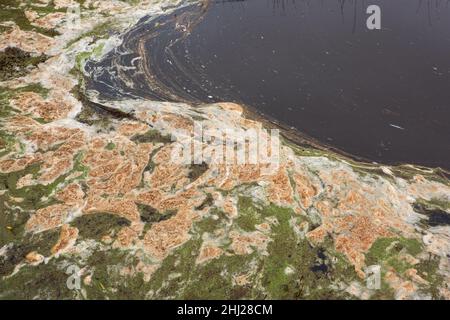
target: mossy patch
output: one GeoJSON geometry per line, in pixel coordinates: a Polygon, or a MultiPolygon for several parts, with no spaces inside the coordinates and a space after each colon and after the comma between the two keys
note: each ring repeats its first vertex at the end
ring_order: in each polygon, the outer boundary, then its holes
{"type": "Polygon", "coordinates": [[[200,164],[191,164],[189,168],[189,172],[188,176],[191,182],[195,181],[199,178],[209,169],[208,165],[204,162],[200,164]]]}
{"type": "Polygon", "coordinates": [[[34,92],[40,94],[44,98],[46,98],[49,90],[44,88],[38,84],[32,84],[16,89],[11,89],[3,87],[0,87],[0,119],[4,118],[12,114],[12,112],[17,111],[12,108],[10,104],[10,100],[19,94],[23,92],[34,92]]]}
{"type": "Polygon", "coordinates": [[[230,223],[230,218],[227,213],[217,208],[212,208],[210,211],[210,215],[196,222],[194,226],[194,230],[196,234],[211,233],[225,226],[230,223]]]}
{"type": "Polygon", "coordinates": [[[210,207],[214,205],[214,199],[211,193],[207,193],[206,196],[205,200],[198,206],[194,209],[198,210],[202,210],[206,208],[210,207]]]}
{"type": "Polygon", "coordinates": [[[95,213],[91,214],[86,214],[76,218],[70,224],[75,227],[79,230],[79,237],[86,239],[91,239],[100,240],[104,236],[116,232],[120,229],[125,226],[129,226],[130,222],[126,219],[113,214],[105,213],[95,213]]]}
{"type": "Polygon", "coordinates": [[[419,199],[413,206],[415,211],[424,215],[428,218],[422,221],[425,225],[433,227],[443,225],[450,225],[450,202],[438,199],[432,199],[428,201],[423,199],[419,199]]]}
{"type": "Polygon", "coordinates": [[[421,291],[431,294],[433,299],[440,299],[441,297],[439,292],[439,288],[443,286],[444,277],[438,273],[439,269],[440,257],[430,254],[429,258],[424,260],[420,261],[421,262],[413,267],[418,271],[418,275],[424,279],[430,284],[427,286],[422,286],[421,291]]]}
{"type": "Polygon", "coordinates": [[[8,47],[4,51],[0,52],[0,81],[4,81],[23,76],[28,72],[28,68],[35,66],[44,61],[48,58],[44,55],[34,56],[17,48],[8,47]]]}
{"type": "Polygon", "coordinates": [[[7,189],[10,196],[23,199],[16,205],[25,210],[36,210],[58,202],[51,197],[57,188],[63,187],[75,179],[68,180],[67,177],[75,172],[81,171],[82,175],[78,179],[86,176],[87,172],[87,168],[83,166],[81,162],[83,155],[81,152],[74,157],[74,167],[69,172],[58,177],[52,182],[46,185],[38,184],[17,188],[17,183],[19,179],[29,174],[31,174],[34,179],[38,178],[41,167],[41,163],[37,162],[30,165],[26,168],[22,170],[5,174],[0,173],[0,189],[7,189]]]}
{"type": "Polygon", "coordinates": [[[375,265],[381,262],[385,261],[389,261],[389,259],[394,258],[402,251],[411,255],[415,256],[420,253],[423,249],[423,245],[416,239],[400,238],[378,238],[372,245],[369,251],[366,255],[366,265],[375,265]]]}
{"type": "Polygon", "coordinates": [[[140,215],[141,221],[152,224],[158,222],[166,220],[170,218],[176,214],[178,210],[168,210],[165,212],[160,212],[154,208],[150,206],[142,204],[138,204],[138,208],[140,215]]]}
{"type": "Polygon", "coordinates": [[[70,290],[67,285],[67,280],[69,276],[59,264],[60,260],[52,259],[49,263],[45,264],[43,263],[37,266],[33,266],[27,265],[21,268],[20,272],[17,273],[11,277],[5,278],[0,281],[0,299],[8,300],[11,299],[22,299],[26,300],[39,299],[59,299],[72,299],[76,298],[78,294],[75,290],[70,290]]]}
{"type": "Polygon", "coordinates": [[[197,237],[190,240],[186,243],[173,251],[163,262],[161,266],[153,275],[149,285],[149,289],[154,291],[154,296],[151,298],[162,299],[170,297],[175,298],[179,298],[182,290],[186,284],[195,274],[195,261],[200,249],[202,241],[197,237]],[[181,277],[173,278],[169,277],[174,274],[179,274],[181,277]]]}
{"type": "MultiPolygon", "coordinates": [[[[198,237],[194,238],[171,254],[163,263],[152,279],[152,286],[156,298],[209,299],[244,299],[298,299],[351,298],[348,294],[333,288],[331,284],[342,282],[347,283],[357,279],[354,269],[342,255],[335,253],[330,244],[319,248],[312,247],[305,239],[300,239],[291,226],[292,219],[299,218],[291,209],[279,207],[274,205],[266,206],[256,206],[251,198],[241,197],[240,202],[241,209],[248,211],[258,217],[258,223],[268,217],[275,218],[278,222],[272,225],[271,241],[269,242],[267,257],[256,252],[249,255],[224,255],[200,265],[194,265],[202,242],[198,237]],[[238,286],[233,283],[233,277],[246,274],[250,285],[238,286]],[[171,281],[170,275],[180,275],[171,281]]],[[[205,232],[211,233],[222,226],[223,218],[215,219],[208,217],[194,224],[194,232],[199,237],[205,232]]],[[[253,222],[247,226],[253,231],[254,226],[253,222]]],[[[245,229],[245,223],[238,228],[245,229]]],[[[223,219],[227,219],[224,213],[223,219]]]]}
{"type": "Polygon", "coordinates": [[[248,256],[225,255],[200,265],[195,264],[202,242],[199,238],[193,238],[166,258],[161,266],[152,277],[149,288],[152,290],[153,294],[152,298],[159,299],[175,298],[176,299],[212,299],[247,298],[251,298],[251,287],[247,288],[237,288],[233,286],[233,276],[249,270],[251,263],[255,258],[256,253],[248,256]]]}
{"type": "Polygon", "coordinates": [[[23,233],[25,223],[29,220],[30,214],[22,211],[16,207],[9,207],[7,204],[8,195],[5,194],[0,197],[0,248],[9,243],[21,237],[23,233]]]}
{"type": "MultiPolygon", "coordinates": [[[[112,129],[112,123],[111,114],[102,109],[98,108],[87,100],[81,92],[80,86],[78,84],[72,92],[78,99],[82,101],[82,108],[81,112],[76,115],[76,120],[82,123],[86,124],[90,126],[94,126],[102,130],[108,131],[112,129]]],[[[83,75],[77,75],[81,78],[83,75]]]]}
{"type": "Polygon", "coordinates": [[[170,136],[163,135],[157,130],[152,129],[143,134],[133,136],[131,140],[137,143],[165,143],[163,144],[171,143],[171,139],[170,136]]]}
{"type": "Polygon", "coordinates": [[[36,210],[55,203],[55,199],[49,198],[59,185],[65,181],[65,176],[58,177],[54,182],[47,185],[32,185],[21,188],[17,188],[17,183],[19,179],[29,174],[36,178],[40,169],[41,163],[35,163],[22,170],[5,174],[0,174],[0,189],[7,189],[10,196],[23,199],[15,205],[25,210],[36,210]],[[43,198],[48,198],[44,202],[43,198]]]}
{"type": "Polygon", "coordinates": [[[10,153],[13,149],[17,142],[18,143],[19,143],[13,135],[7,133],[7,132],[0,130],[0,157],[1,157],[10,153]]]}
{"type": "Polygon", "coordinates": [[[51,249],[57,241],[59,237],[59,232],[56,230],[50,230],[35,234],[28,234],[19,239],[15,239],[15,241],[10,244],[11,246],[8,250],[5,256],[0,256],[0,276],[4,276],[11,273],[16,265],[24,261],[26,255],[32,251],[36,251],[45,256],[49,256],[51,253],[51,249]]]}
{"type": "MultiPolygon", "coordinates": [[[[250,263],[256,257],[256,253],[247,256],[229,255],[225,255],[198,266],[194,272],[191,271],[191,279],[181,292],[180,297],[182,299],[196,300],[207,299],[218,299],[243,298],[251,298],[251,288],[245,288],[248,290],[243,290],[237,291],[233,284],[233,277],[242,273],[249,272],[250,263]]],[[[254,280],[250,278],[249,281],[254,280]]]]}
{"type": "MultiPolygon", "coordinates": [[[[31,2],[27,3],[27,7],[20,6],[21,2],[16,0],[2,0],[0,3],[0,22],[4,22],[13,21],[17,25],[23,30],[28,31],[32,30],[50,37],[53,37],[60,34],[56,30],[52,29],[47,29],[32,25],[25,15],[25,9],[30,9],[37,12],[41,16],[54,12],[62,12],[66,11],[66,8],[55,9],[54,5],[50,4],[46,6],[39,5],[35,5],[31,2]]],[[[0,32],[6,32],[8,29],[8,27],[0,26],[0,32]]]]}
{"type": "Polygon", "coordinates": [[[279,223],[273,226],[272,240],[268,246],[268,257],[263,260],[261,274],[261,285],[267,290],[268,298],[277,299],[332,299],[351,298],[347,293],[334,289],[331,285],[336,282],[348,283],[356,279],[356,275],[351,265],[342,256],[336,257],[333,250],[326,247],[312,247],[306,240],[298,238],[289,222],[295,214],[292,210],[271,205],[262,211],[266,216],[275,216],[279,223]],[[332,260],[338,260],[332,264],[332,260]]]}
{"type": "Polygon", "coordinates": [[[108,142],[108,143],[105,147],[105,149],[110,151],[115,149],[116,147],[116,145],[112,142],[108,142]]]}
{"type": "Polygon", "coordinates": [[[415,208],[417,212],[422,213],[427,213],[422,211],[424,211],[436,209],[446,210],[450,210],[450,201],[434,198],[429,200],[419,199],[417,200],[414,205],[414,210],[415,208]]]}
{"type": "Polygon", "coordinates": [[[373,265],[380,264],[385,262],[394,267],[399,265],[398,258],[398,254],[402,252],[415,256],[419,254],[423,250],[423,246],[417,239],[399,238],[378,238],[372,245],[369,251],[366,255],[366,265],[373,265]]]}
{"type": "Polygon", "coordinates": [[[79,180],[87,178],[89,171],[89,167],[84,164],[83,161],[85,154],[84,152],[80,152],[75,155],[73,169],[69,172],[68,176],[74,173],[81,173],[80,175],[75,178],[69,180],[67,179],[65,180],[67,184],[71,183],[76,180],[79,180]]]}
{"type": "Polygon", "coordinates": [[[243,196],[238,198],[238,216],[235,221],[235,222],[242,230],[247,231],[252,231],[256,230],[255,225],[259,224],[263,222],[263,217],[259,210],[258,210],[250,197],[245,197],[243,196]]]}
{"type": "Polygon", "coordinates": [[[126,251],[115,249],[104,251],[98,251],[92,254],[86,263],[93,271],[90,285],[83,286],[86,291],[86,298],[91,299],[141,299],[145,297],[145,287],[142,275],[138,274],[131,276],[125,276],[121,274],[122,267],[129,267],[133,269],[136,263],[136,259],[126,251]]]}
{"type": "Polygon", "coordinates": [[[66,46],[66,48],[68,48],[77,42],[84,38],[91,37],[93,37],[95,41],[96,40],[104,38],[106,38],[113,30],[114,25],[111,24],[111,22],[104,22],[102,23],[95,26],[95,27],[76,38],[70,41],[66,46]]]}

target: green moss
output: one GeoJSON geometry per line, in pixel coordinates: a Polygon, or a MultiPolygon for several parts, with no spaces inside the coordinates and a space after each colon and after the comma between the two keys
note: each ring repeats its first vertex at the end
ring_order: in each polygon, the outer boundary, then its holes
{"type": "Polygon", "coordinates": [[[425,216],[421,222],[422,226],[426,227],[430,227],[450,225],[450,202],[444,200],[438,199],[432,199],[429,201],[423,199],[419,199],[414,203],[413,207],[415,211],[425,216]]]}
{"type": "Polygon", "coordinates": [[[214,205],[214,200],[213,196],[209,193],[207,193],[206,196],[205,200],[197,207],[194,209],[198,210],[202,210],[206,208],[210,207],[214,205]]]}
{"type": "Polygon", "coordinates": [[[374,265],[381,264],[384,262],[386,262],[393,267],[397,266],[402,266],[401,262],[398,261],[397,255],[402,251],[403,251],[413,256],[415,256],[422,252],[423,248],[422,244],[416,239],[398,238],[378,238],[372,245],[369,251],[366,255],[366,265],[374,265]]]}
{"type": "Polygon", "coordinates": [[[135,5],[139,4],[140,2],[140,0],[122,0],[125,2],[129,4],[134,6],[135,5]]]}
{"type": "Polygon", "coordinates": [[[189,169],[189,173],[188,176],[191,182],[195,181],[196,180],[204,174],[208,169],[208,165],[204,162],[201,164],[191,164],[189,169]]]}
{"type": "Polygon", "coordinates": [[[116,249],[111,249],[106,251],[99,251],[92,254],[87,263],[93,270],[91,286],[84,286],[87,299],[140,299],[145,298],[146,290],[142,275],[136,275],[132,277],[123,276],[120,273],[121,268],[125,266],[133,267],[137,262],[135,258],[127,251],[116,249]]]}
{"type": "MultiPolygon", "coordinates": [[[[101,55],[102,51],[103,53],[104,43],[101,43],[98,45],[90,51],[84,51],[77,54],[75,58],[75,69],[81,72],[83,71],[83,67],[86,61],[91,58],[97,58],[101,55]]],[[[74,70],[72,73],[75,72],[74,70]]]]}
{"type": "Polygon", "coordinates": [[[160,212],[154,208],[150,206],[142,204],[138,204],[138,209],[140,213],[140,217],[143,222],[147,223],[146,228],[150,227],[151,224],[169,219],[177,213],[177,210],[168,210],[165,212],[160,212]]]}
{"type": "Polygon", "coordinates": [[[63,187],[70,182],[66,177],[77,170],[82,171],[86,169],[80,164],[81,154],[75,157],[75,168],[70,172],[57,178],[54,182],[47,185],[32,185],[21,188],[17,188],[17,184],[18,180],[26,175],[30,174],[36,179],[40,170],[40,163],[35,163],[22,170],[5,174],[0,174],[0,190],[6,190],[6,193],[0,196],[0,213],[1,211],[0,220],[0,246],[24,236],[24,228],[26,221],[30,218],[30,213],[42,208],[58,203],[52,196],[57,188],[63,187]],[[21,198],[21,202],[11,202],[10,197],[21,198]]]}
{"type": "Polygon", "coordinates": [[[12,109],[10,105],[10,100],[19,94],[23,92],[34,92],[40,94],[43,98],[47,97],[49,90],[44,88],[38,84],[31,84],[29,85],[15,89],[11,89],[3,87],[0,87],[0,119],[1,119],[12,114],[15,110],[12,109]]]}
{"type": "Polygon", "coordinates": [[[150,206],[142,204],[137,204],[140,215],[141,221],[145,222],[146,223],[158,221],[158,220],[160,217],[160,215],[158,211],[154,208],[150,206]]]}
{"type": "Polygon", "coordinates": [[[7,244],[21,237],[23,233],[25,223],[26,223],[29,218],[29,213],[23,212],[17,207],[11,207],[7,206],[7,201],[8,195],[7,194],[0,196],[0,212],[3,214],[0,214],[0,248],[7,244]]]}
{"type": "Polygon", "coordinates": [[[7,252],[5,256],[0,257],[0,276],[3,276],[11,274],[17,264],[24,261],[26,255],[32,251],[36,251],[45,256],[49,256],[51,253],[51,249],[57,241],[59,237],[59,233],[58,230],[48,230],[35,235],[31,234],[27,234],[23,237],[12,239],[14,241],[10,243],[11,247],[7,252]]]}
{"type": "Polygon", "coordinates": [[[255,253],[250,255],[244,256],[232,255],[228,256],[224,255],[201,265],[196,268],[195,273],[191,272],[191,280],[183,289],[180,295],[180,299],[192,299],[196,300],[207,299],[219,299],[242,298],[251,298],[251,288],[247,288],[238,292],[233,286],[233,275],[237,275],[249,271],[251,261],[258,255],[255,253]]]}
{"type": "Polygon", "coordinates": [[[445,200],[441,199],[433,198],[429,200],[422,199],[418,199],[415,204],[416,210],[418,208],[420,213],[423,210],[419,210],[421,209],[430,210],[440,209],[446,211],[450,210],[450,201],[445,200]]]}
{"type": "Polygon", "coordinates": [[[48,121],[43,118],[33,118],[33,120],[34,120],[41,124],[45,124],[50,122],[52,121],[48,121]]]}
{"type": "Polygon", "coordinates": [[[67,284],[68,275],[64,272],[66,271],[57,265],[60,260],[52,259],[49,263],[45,264],[43,263],[37,266],[32,266],[26,265],[17,273],[11,277],[3,278],[0,282],[0,299],[8,300],[9,299],[22,299],[26,300],[39,299],[73,299],[77,297],[77,292],[68,289],[67,284]]]}
{"type": "MultiPolygon", "coordinates": [[[[104,112],[99,112],[99,110],[91,105],[87,100],[83,99],[84,95],[80,94],[80,87],[78,85],[73,93],[77,98],[83,102],[82,111],[76,116],[76,120],[82,123],[84,123],[90,126],[94,126],[103,130],[108,131],[112,123],[111,119],[111,115],[107,114],[104,112]]],[[[82,75],[77,75],[81,79],[82,75]]]]}
{"type": "Polygon", "coordinates": [[[206,217],[195,223],[194,228],[196,234],[211,233],[229,223],[229,216],[223,211],[216,208],[212,208],[210,212],[211,216],[206,217]]]}
{"type": "Polygon", "coordinates": [[[0,189],[7,189],[9,195],[15,197],[24,199],[16,205],[26,210],[36,210],[48,206],[57,202],[57,201],[50,197],[58,187],[62,187],[72,182],[75,179],[69,180],[66,178],[73,173],[79,171],[84,173],[76,179],[84,178],[87,173],[87,168],[82,165],[81,160],[84,154],[80,153],[74,158],[74,168],[67,173],[60,176],[47,185],[34,185],[28,186],[18,189],[17,186],[17,181],[26,175],[30,174],[37,179],[41,164],[39,163],[35,163],[22,170],[5,174],[0,174],[0,189]],[[45,197],[49,199],[45,201],[41,200],[45,197]]]}
{"type": "Polygon", "coordinates": [[[106,38],[114,27],[108,20],[108,22],[104,22],[95,26],[94,28],[90,30],[76,38],[70,41],[69,42],[66,46],[66,48],[68,48],[77,42],[84,38],[90,37],[94,37],[95,39],[99,39],[106,38]]]}
{"type": "Polygon", "coordinates": [[[263,219],[261,214],[258,210],[253,203],[252,199],[249,197],[239,197],[238,202],[238,216],[235,222],[242,230],[247,231],[252,231],[256,230],[255,225],[262,223],[263,219]]]}
{"type": "Polygon", "coordinates": [[[200,249],[202,241],[198,238],[194,238],[188,241],[187,243],[176,249],[164,260],[161,266],[152,276],[149,289],[155,292],[154,299],[172,297],[176,298],[180,297],[180,292],[189,280],[197,275],[195,271],[195,261],[200,249]],[[169,278],[171,274],[177,274],[178,272],[181,276],[174,279],[169,278]]]}
{"type": "MultiPolygon", "coordinates": [[[[158,299],[176,298],[181,299],[249,299],[278,298],[283,299],[312,298],[350,298],[346,294],[331,288],[330,284],[340,281],[349,281],[353,279],[352,268],[343,256],[336,255],[338,261],[331,264],[331,257],[335,254],[331,249],[311,247],[307,241],[298,238],[291,226],[292,220],[300,218],[290,209],[269,205],[271,206],[255,208],[261,217],[275,217],[279,222],[273,225],[272,241],[268,246],[269,255],[265,256],[257,252],[247,255],[226,254],[199,265],[195,263],[203,242],[202,236],[205,231],[214,224],[212,231],[228,221],[226,214],[217,210],[210,212],[219,216],[217,220],[206,218],[194,223],[192,238],[185,244],[177,248],[163,261],[161,266],[152,276],[150,282],[144,282],[141,273],[130,277],[119,274],[123,266],[134,268],[137,262],[135,256],[144,256],[117,249],[94,252],[83,265],[87,265],[92,273],[92,284],[88,286],[83,285],[87,299],[141,299],[147,297],[158,299]],[[233,284],[233,277],[248,273],[250,285],[238,286],[233,284]],[[325,271],[313,271],[319,265],[326,266],[325,271]],[[290,267],[295,272],[286,274],[286,267],[290,267]]],[[[80,230],[80,238],[92,237],[97,238],[116,227],[117,223],[111,221],[116,218],[106,214],[98,221],[99,215],[86,215],[71,222],[80,230]],[[80,218],[96,217],[88,223],[80,218]]],[[[41,290],[56,295],[54,288],[46,288],[47,284],[42,284],[41,290]]],[[[50,285],[54,286],[52,278],[58,276],[58,270],[51,269],[50,285]]],[[[30,274],[26,273],[19,282],[27,283],[30,274]]],[[[252,202],[243,198],[242,202],[250,207],[252,202]]],[[[151,216],[156,213],[151,210],[148,214],[151,216]]]]}
{"type": "Polygon", "coordinates": [[[197,230],[202,233],[212,233],[216,230],[219,229],[222,225],[221,221],[219,219],[215,219],[211,217],[206,217],[208,218],[204,218],[196,225],[196,229],[194,230],[197,230]]]}
{"type": "Polygon", "coordinates": [[[440,257],[430,254],[429,258],[421,262],[413,267],[418,271],[418,275],[424,279],[429,282],[429,286],[422,286],[421,291],[431,294],[433,299],[440,299],[441,297],[439,292],[439,288],[441,288],[443,284],[445,279],[442,275],[438,273],[439,269],[440,257]]]}
{"type": "Polygon", "coordinates": [[[301,289],[300,284],[296,282],[294,277],[285,273],[287,267],[292,266],[296,269],[300,267],[306,267],[306,273],[310,273],[309,268],[314,262],[315,256],[312,248],[305,248],[306,242],[298,242],[294,233],[288,222],[291,214],[285,210],[276,213],[279,224],[273,228],[273,242],[270,243],[268,248],[269,256],[263,263],[262,278],[262,284],[266,289],[270,298],[276,299],[297,298],[301,298],[301,289]],[[302,256],[303,260],[299,265],[298,256],[302,256]]]}
{"type": "Polygon", "coordinates": [[[395,300],[395,292],[384,279],[386,272],[387,271],[383,270],[381,272],[381,286],[379,290],[375,290],[375,292],[371,295],[370,299],[373,300],[395,300]]]}
{"type": "Polygon", "coordinates": [[[328,157],[331,155],[325,151],[309,146],[301,146],[296,144],[290,143],[286,143],[293,149],[294,153],[298,156],[307,157],[328,157]]]}
{"type": "Polygon", "coordinates": [[[373,244],[366,256],[366,266],[375,265],[381,265],[381,289],[375,292],[371,299],[394,299],[394,291],[384,280],[386,272],[392,267],[398,274],[402,275],[408,269],[415,267],[405,260],[399,258],[399,253],[406,253],[415,256],[422,252],[423,248],[422,244],[417,239],[399,238],[378,238],[373,244]]]}
{"type": "Polygon", "coordinates": [[[126,219],[113,214],[105,213],[97,213],[93,214],[82,215],[71,222],[71,225],[75,227],[79,230],[79,236],[86,239],[87,238],[91,239],[100,240],[104,236],[116,232],[120,229],[125,226],[129,226],[130,222],[126,219]]]}
{"type": "Polygon", "coordinates": [[[40,169],[40,163],[35,163],[22,170],[5,174],[0,174],[0,189],[7,189],[10,196],[24,199],[16,205],[25,210],[36,210],[49,205],[53,202],[52,200],[42,201],[42,197],[49,197],[59,184],[64,182],[64,177],[60,177],[48,185],[34,185],[28,186],[18,189],[17,186],[17,181],[26,175],[30,174],[36,177],[40,169]]]}
{"type": "MultiPolygon", "coordinates": [[[[89,171],[89,167],[83,164],[84,154],[84,152],[79,152],[74,158],[74,164],[73,169],[69,172],[68,176],[69,175],[76,172],[81,172],[82,174],[78,177],[75,179],[85,179],[88,175],[89,171]]],[[[70,180],[66,180],[67,184],[72,183],[74,179],[70,180]]]]}
{"type": "Polygon", "coordinates": [[[262,261],[261,280],[261,285],[267,289],[268,298],[277,299],[334,299],[351,298],[348,294],[332,288],[331,284],[335,282],[348,282],[357,279],[356,275],[352,267],[342,255],[335,256],[332,249],[313,247],[305,240],[299,239],[293,230],[290,221],[296,215],[292,210],[271,205],[263,210],[264,215],[276,217],[279,223],[273,226],[272,240],[268,246],[269,256],[262,261]],[[292,268],[292,273],[286,272],[287,267],[292,268]],[[331,260],[338,260],[332,264],[331,260]]]}
{"type": "Polygon", "coordinates": [[[48,58],[44,55],[38,56],[34,56],[17,48],[8,47],[4,51],[0,52],[0,81],[4,81],[23,76],[28,72],[27,67],[34,66],[38,65],[39,63],[43,62],[48,58]]]}
{"type": "Polygon", "coordinates": [[[14,136],[4,131],[0,130],[0,157],[1,157],[10,153],[13,149],[13,148],[18,142],[14,136]]]}
{"type": "MultiPolygon", "coordinates": [[[[236,290],[232,284],[232,276],[245,271],[249,268],[250,262],[254,259],[256,254],[245,256],[222,256],[218,258],[201,265],[196,265],[196,261],[202,242],[200,238],[196,237],[177,249],[166,258],[160,268],[154,273],[150,282],[149,289],[154,292],[153,299],[165,299],[169,298],[184,299],[228,299],[231,297],[240,298],[244,295],[242,291],[236,290]]],[[[251,290],[247,288],[248,298],[251,290]]]]}
{"type": "MultiPolygon", "coordinates": [[[[157,147],[159,148],[154,148],[149,156],[149,160],[147,164],[142,173],[141,181],[140,182],[138,188],[143,188],[146,186],[148,186],[148,182],[144,179],[144,177],[146,173],[150,173],[151,174],[154,170],[156,166],[156,165],[152,159],[157,152],[160,151],[161,147],[157,147]]],[[[124,156],[124,154],[121,155],[124,156]]]]}
{"type": "Polygon", "coordinates": [[[109,142],[105,147],[106,150],[113,150],[117,147],[116,146],[113,142],[109,142]]]}
{"type": "Polygon", "coordinates": [[[88,52],[82,52],[78,53],[75,59],[75,63],[78,70],[83,70],[83,66],[85,62],[92,54],[92,52],[90,51],[88,52]]]}
{"type": "MultiPolygon", "coordinates": [[[[32,30],[50,37],[53,37],[59,34],[58,32],[52,29],[47,29],[39,27],[33,26],[30,22],[25,15],[25,8],[20,6],[20,1],[14,0],[2,0],[0,3],[0,22],[12,21],[16,24],[23,30],[30,31],[32,30]]],[[[30,10],[37,11],[41,15],[45,15],[45,14],[58,11],[63,12],[66,10],[65,8],[57,9],[51,4],[45,7],[41,6],[34,5],[31,2],[26,5],[30,10]]],[[[6,32],[9,28],[1,26],[0,28],[0,32],[6,32]]]]}
{"type": "Polygon", "coordinates": [[[23,29],[32,28],[30,24],[24,13],[23,9],[19,7],[19,1],[15,0],[4,0],[0,2],[0,22],[14,21],[17,25],[23,29]]]}
{"type": "Polygon", "coordinates": [[[166,144],[167,143],[171,143],[171,139],[170,136],[164,136],[158,131],[154,129],[150,130],[144,134],[134,136],[131,140],[137,143],[162,143],[166,144]]]}

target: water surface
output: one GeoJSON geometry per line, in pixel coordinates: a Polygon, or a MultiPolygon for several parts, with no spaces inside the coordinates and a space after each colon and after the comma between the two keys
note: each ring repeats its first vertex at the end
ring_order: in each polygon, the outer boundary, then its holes
{"type": "Polygon", "coordinates": [[[139,41],[145,69],[152,74],[151,81],[159,84],[143,85],[146,80],[137,73],[128,76],[136,85],[131,86],[122,81],[123,90],[134,95],[163,100],[185,100],[198,102],[219,101],[234,101],[251,106],[260,112],[336,148],[375,161],[390,163],[405,162],[450,169],[450,1],[375,0],[371,1],[319,0],[314,1],[248,0],[244,1],[214,1],[206,9],[198,10],[194,23],[180,22],[181,11],[129,34],[128,45],[137,50],[139,41]],[[366,25],[366,9],[369,4],[378,4],[382,11],[382,30],[367,30],[366,25]],[[164,24],[165,20],[177,21],[171,24],[164,24]]]}

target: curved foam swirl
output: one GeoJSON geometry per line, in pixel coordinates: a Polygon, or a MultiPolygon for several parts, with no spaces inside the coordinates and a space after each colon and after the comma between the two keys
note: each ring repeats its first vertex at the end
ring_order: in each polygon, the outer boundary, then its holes
{"type": "Polygon", "coordinates": [[[333,0],[319,2],[245,0],[217,2],[203,1],[183,6],[163,16],[143,19],[123,36],[123,43],[99,62],[88,62],[85,69],[89,74],[88,89],[97,91],[102,99],[140,98],[161,101],[185,102],[195,104],[224,101],[235,102],[252,107],[262,115],[300,132],[334,148],[359,157],[385,163],[412,163],[434,167],[450,168],[450,132],[448,104],[450,93],[447,89],[450,80],[449,45],[450,16],[445,5],[432,8],[411,6],[410,0],[389,1],[377,0],[383,9],[382,30],[370,31],[366,28],[366,7],[360,2],[345,2],[333,0]]]}

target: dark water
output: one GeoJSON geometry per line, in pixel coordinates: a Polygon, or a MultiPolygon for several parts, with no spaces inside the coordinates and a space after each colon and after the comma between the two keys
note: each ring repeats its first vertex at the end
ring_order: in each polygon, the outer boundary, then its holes
{"type": "Polygon", "coordinates": [[[431,226],[429,227],[443,226],[450,225],[450,213],[435,207],[428,207],[425,205],[418,203],[417,202],[414,206],[414,210],[419,213],[423,214],[425,217],[424,221],[426,225],[431,226]]]}
{"type": "MultiPolygon", "coordinates": [[[[174,91],[173,95],[161,96],[161,100],[176,100],[178,96],[188,100],[211,101],[236,101],[252,106],[260,112],[319,140],[349,153],[375,161],[391,163],[404,162],[450,169],[450,1],[406,0],[379,0],[365,1],[325,0],[319,1],[248,0],[244,1],[214,1],[186,36],[174,40],[169,31],[170,27],[162,28],[158,36],[150,37],[146,44],[146,53],[151,57],[146,63],[155,76],[161,78],[159,87],[174,91]],[[366,26],[366,7],[371,4],[378,4],[382,10],[381,30],[368,30],[366,26]]],[[[142,92],[134,88],[134,94],[145,96],[145,86],[141,86],[142,92]]],[[[133,35],[139,38],[150,33],[149,29],[133,35]]],[[[145,81],[136,75],[137,83],[145,81]]]]}

